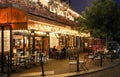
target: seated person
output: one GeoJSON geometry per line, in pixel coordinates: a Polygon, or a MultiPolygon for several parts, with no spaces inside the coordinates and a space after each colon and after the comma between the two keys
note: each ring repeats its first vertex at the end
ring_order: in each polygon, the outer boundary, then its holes
{"type": "Polygon", "coordinates": [[[57,51],[56,46],[54,46],[50,52],[51,57],[55,56],[55,55],[57,51]]]}
{"type": "Polygon", "coordinates": [[[64,52],[66,51],[66,48],[64,47],[60,50],[64,52]]]}
{"type": "Polygon", "coordinates": [[[66,58],[66,48],[64,46],[61,50],[61,58],[66,58]]]}

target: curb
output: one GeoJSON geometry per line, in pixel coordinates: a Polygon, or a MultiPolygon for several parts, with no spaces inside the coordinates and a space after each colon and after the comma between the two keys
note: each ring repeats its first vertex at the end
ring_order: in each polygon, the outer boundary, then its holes
{"type": "Polygon", "coordinates": [[[71,77],[80,76],[93,73],[105,70],[112,68],[116,66],[120,65],[120,62],[119,62],[115,64],[110,66],[100,68],[100,69],[90,71],[89,73],[89,71],[87,72],[79,73],[74,75],[68,76],[64,76],[67,77],[71,77]]]}

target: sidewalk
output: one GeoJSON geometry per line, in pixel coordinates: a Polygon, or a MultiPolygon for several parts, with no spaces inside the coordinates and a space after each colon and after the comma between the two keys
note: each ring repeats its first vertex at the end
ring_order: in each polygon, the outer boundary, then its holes
{"type": "MultiPolygon", "coordinates": [[[[80,72],[76,72],[76,66],[73,66],[71,71],[70,72],[69,65],[69,60],[67,59],[58,60],[52,59],[54,60],[50,60],[44,64],[45,77],[61,77],[70,76],[74,76],[78,74],[82,74],[91,73],[102,70],[107,69],[111,67],[113,67],[119,64],[120,64],[120,60],[118,59],[113,60],[113,62],[105,62],[102,67],[99,65],[94,64],[90,63],[87,63],[86,65],[88,69],[88,71],[84,71],[80,69],[80,72]]],[[[11,77],[43,77],[41,76],[42,74],[41,69],[41,65],[36,65],[38,66],[33,66],[30,68],[28,68],[16,73],[13,73],[11,77]]],[[[81,54],[80,57],[81,60],[84,54],[81,54]]]]}

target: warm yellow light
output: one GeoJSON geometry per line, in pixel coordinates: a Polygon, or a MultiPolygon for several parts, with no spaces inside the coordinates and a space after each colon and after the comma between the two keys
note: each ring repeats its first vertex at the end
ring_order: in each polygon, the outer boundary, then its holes
{"type": "Polygon", "coordinates": [[[17,52],[15,48],[14,47],[13,52],[15,54],[17,52]]]}
{"type": "Polygon", "coordinates": [[[47,2],[49,2],[49,0],[44,0],[47,2]]]}
{"type": "Polygon", "coordinates": [[[81,16],[76,12],[71,9],[66,9],[77,17],[81,16]]]}

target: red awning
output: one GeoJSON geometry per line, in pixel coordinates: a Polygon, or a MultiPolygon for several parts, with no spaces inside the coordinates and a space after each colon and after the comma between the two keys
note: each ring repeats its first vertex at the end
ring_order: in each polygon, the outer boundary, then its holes
{"type": "Polygon", "coordinates": [[[27,13],[24,11],[17,8],[12,7],[8,7],[6,8],[0,8],[0,26],[11,25],[12,25],[12,29],[27,29],[27,13]]]}

